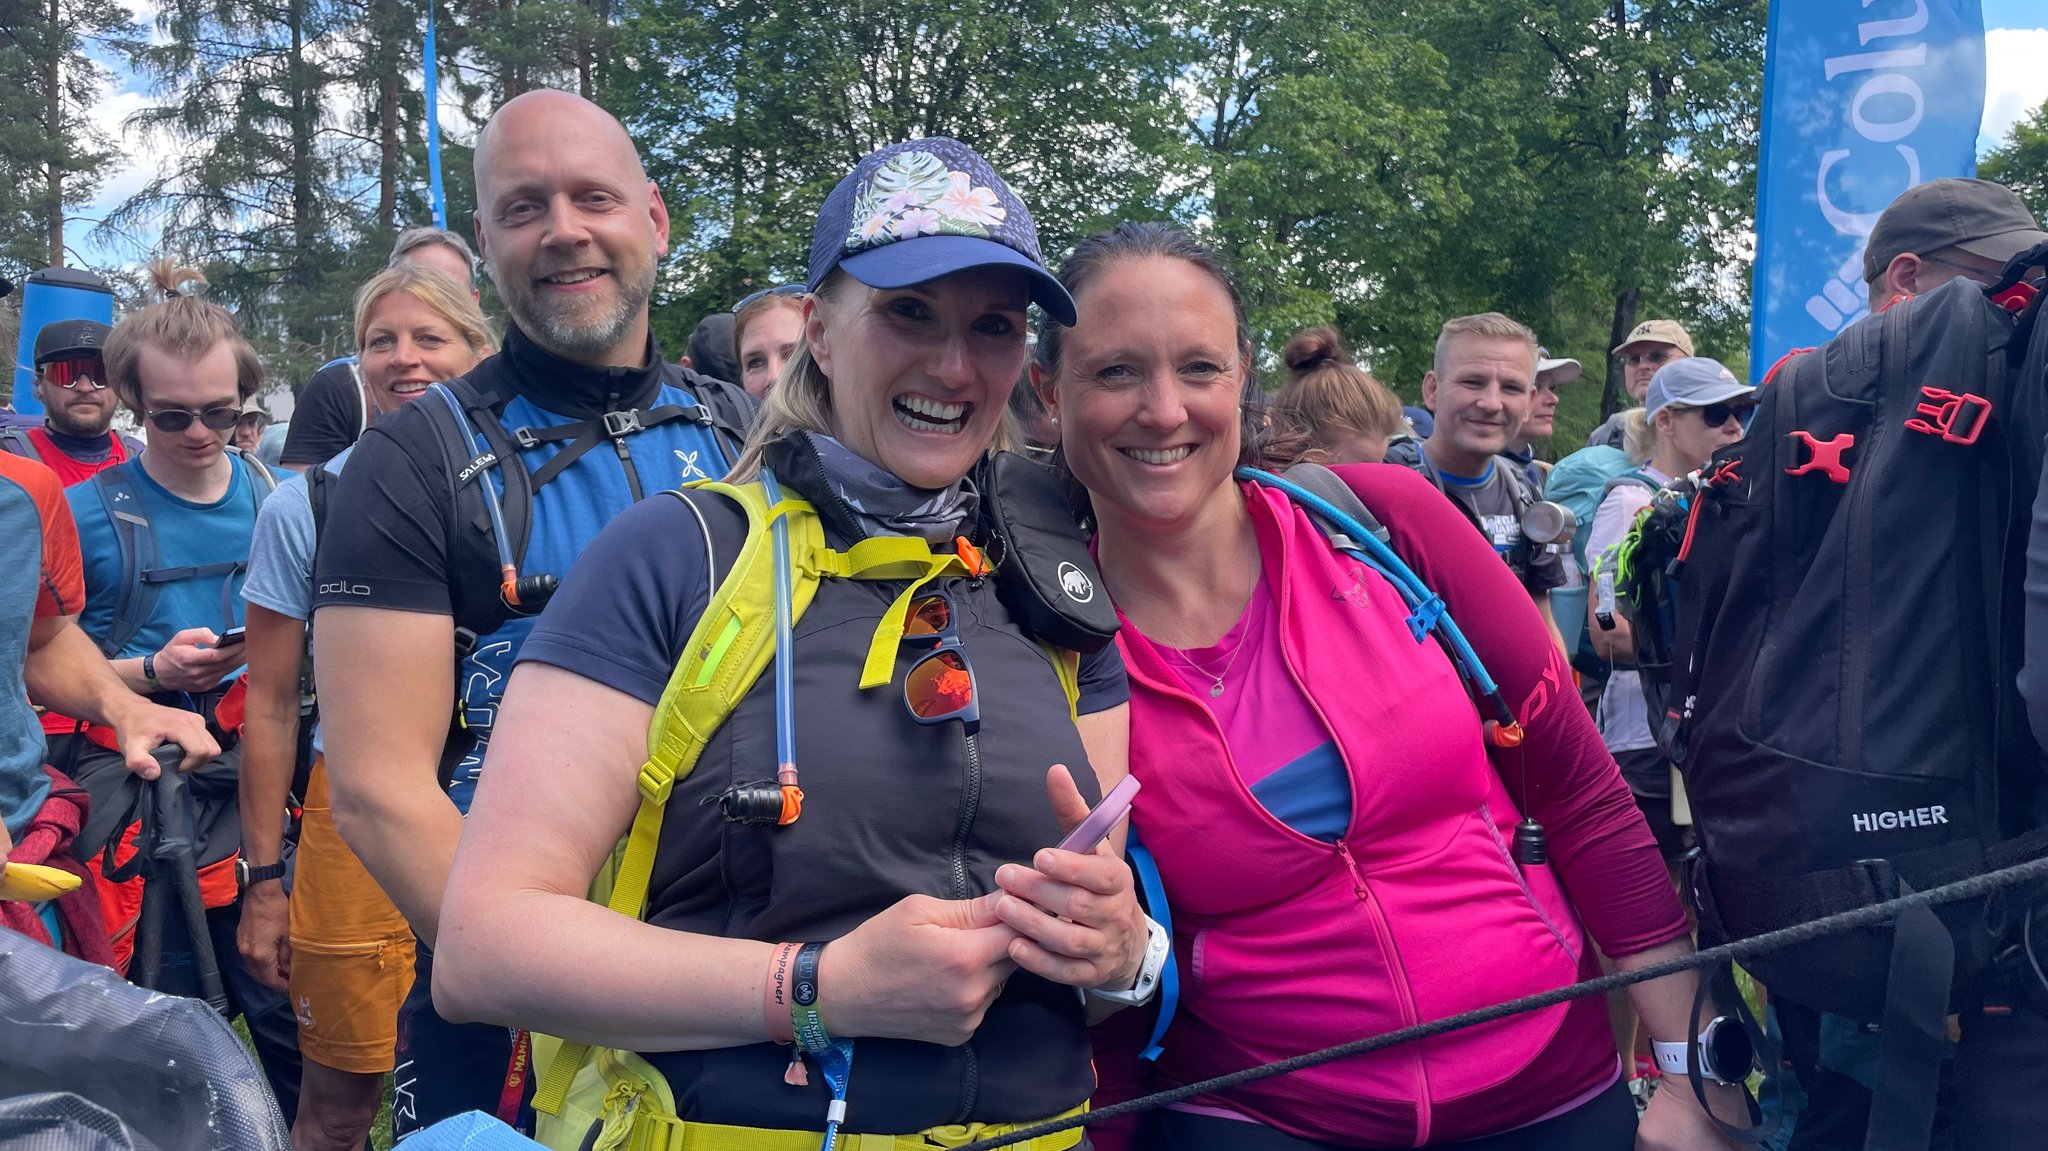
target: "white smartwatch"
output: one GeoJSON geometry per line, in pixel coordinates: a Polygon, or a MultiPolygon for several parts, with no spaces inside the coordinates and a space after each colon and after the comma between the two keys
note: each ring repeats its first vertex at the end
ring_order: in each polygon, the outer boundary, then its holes
{"type": "Polygon", "coordinates": [[[1150,1002],[1157,991],[1163,970],[1171,955],[1171,942],[1169,932],[1156,921],[1147,916],[1146,920],[1148,936],[1143,961],[1134,986],[1130,990],[1118,991],[1090,989],[1086,992],[1087,997],[1127,1006],[1141,1006],[1150,1002]]]}
{"type": "Polygon", "coordinates": [[[1687,1077],[1696,1054],[1702,1079],[1724,1084],[1743,1084],[1752,1069],[1754,1052],[1752,1040],[1741,1022],[1728,1016],[1720,1016],[1708,1022],[1696,1040],[1690,1043],[1652,1041],[1651,1048],[1658,1069],[1665,1075],[1687,1077]]]}

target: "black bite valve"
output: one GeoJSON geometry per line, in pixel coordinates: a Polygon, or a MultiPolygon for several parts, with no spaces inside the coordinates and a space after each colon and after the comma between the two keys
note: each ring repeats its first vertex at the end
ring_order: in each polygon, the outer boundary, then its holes
{"type": "Polygon", "coordinates": [[[782,822],[784,795],[782,787],[773,780],[739,784],[716,796],[708,796],[701,802],[706,805],[716,803],[724,820],[745,825],[774,827],[782,822]]]}
{"type": "Polygon", "coordinates": [[[540,611],[559,587],[559,580],[555,575],[543,573],[536,575],[519,577],[501,587],[501,594],[507,606],[523,614],[533,614],[540,611]]]}
{"type": "Polygon", "coordinates": [[[1545,832],[1541,824],[1526,816],[1516,827],[1513,841],[1512,854],[1516,863],[1524,867],[1547,864],[1547,844],[1545,832]]]}

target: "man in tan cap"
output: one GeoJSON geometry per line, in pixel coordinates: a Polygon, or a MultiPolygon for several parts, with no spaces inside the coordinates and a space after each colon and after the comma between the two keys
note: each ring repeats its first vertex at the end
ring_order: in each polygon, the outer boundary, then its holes
{"type": "MultiPolygon", "coordinates": [[[[1694,355],[1694,345],[1688,332],[1674,320],[1645,320],[1636,325],[1611,353],[1622,360],[1625,390],[1637,407],[1643,403],[1651,378],[1665,364],[1694,355]]],[[[1594,430],[1588,440],[1588,446],[1605,445],[1624,449],[1623,413],[1616,413],[1594,430]]]]}
{"type": "Polygon", "coordinates": [[[2001,185],[1976,179],[1943,177],[1904,191],[1882,214],[1871,232],[1864,256],[1864,275],[1873,312],[1899,297],[1927,292],[1958,275],[1986,285],[1994,283],[2008,260],[2031,247],[2048,242],[2048,237],[2015,192],[2001,185]]]}

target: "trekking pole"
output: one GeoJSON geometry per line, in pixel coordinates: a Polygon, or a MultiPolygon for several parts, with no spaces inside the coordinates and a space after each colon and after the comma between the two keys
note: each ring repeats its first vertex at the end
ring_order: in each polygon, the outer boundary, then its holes
{"type": "Polygon", "coordinates": [[[145,904],[149,886],[164,884],[174,891],[189,939],[201,998],[222,1015],[228,1014],[229,1005],[212,942],[197,868],[188,782],[177,767],[182,751],[175,746],[155,752],[161,768],[151,788],[157,809],[158,840],[151,854],[155,865],[152,883],[145,888],[145,904]]]}

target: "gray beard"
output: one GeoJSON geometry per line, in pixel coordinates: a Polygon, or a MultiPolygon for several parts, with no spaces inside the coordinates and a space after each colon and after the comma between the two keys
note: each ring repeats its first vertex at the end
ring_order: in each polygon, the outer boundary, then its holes
{"type": "Polygon", "coordinates": [[[626,335],[636,320],[645,314],[653,288],[652,266],[643,284],[620,281],[620,294],[613,310],[595,322],[580,323],[558,315],[540,314],[531,293],[523,296],[508,291],[496,268],[489,269],[491,277],[514,320],[524,332],[543,348],[566,359],[582,362],[595,361],[607,355],[626,335]]]}

